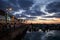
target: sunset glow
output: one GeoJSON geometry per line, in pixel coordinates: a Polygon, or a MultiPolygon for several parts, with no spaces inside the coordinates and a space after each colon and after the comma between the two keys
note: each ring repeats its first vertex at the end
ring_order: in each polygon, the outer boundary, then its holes
{"type": "Polygon", "coordinates": [[[32,24],[30,23],[35,24],[59,24],[60,22],[60,18],[54,18],[56,19],[44,20],[28,20],[23,23],[30,24],[32,24]]]}

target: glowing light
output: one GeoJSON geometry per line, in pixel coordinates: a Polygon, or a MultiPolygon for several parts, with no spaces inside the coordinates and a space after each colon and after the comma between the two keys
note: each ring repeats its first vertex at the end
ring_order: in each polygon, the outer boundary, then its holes
{"type": "Polygon", "coordinates": [[[9,8],[10,12],[12,9],[13,8],[9,8]]]}
{"type": "Polygon", "coordinates": [[[13,8],[9,8],[5,10],[11,11],[12,9],[13,8]]]}
{"type": "Polygon", "coordinates": [[[31,23],[36,24],[36,23],[41,24],[59,24],[60,22],[60,18],[52,18],[54,19],[50,18],[51,19],[47,18],[47,20],[42,20],[44,19],[40,20],[42,19],[38,20],[25,20],[27,21],[23,23],[29,24],[31,23]],[[26,23],[26,22],[27,22],[28,23],[26,23]]]}
{"type": "Polygon", "coordinates": [[[20,17],[22,18],[17,18],[20,19],[26,19],[26,17],[20,17]]]}

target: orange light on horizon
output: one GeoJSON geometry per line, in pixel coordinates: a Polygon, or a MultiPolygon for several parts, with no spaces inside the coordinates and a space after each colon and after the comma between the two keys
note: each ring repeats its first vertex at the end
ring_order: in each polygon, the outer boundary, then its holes
{"type": "Polygon", "coordinates": [[[32,24],[30,23],[35,24],[60,24],[60,18],[56,18],[53,20],[54,19],[48,20],[37,20],[31,21],[33,20],[28,20],[23,23],[28,24],[32,24]]]}

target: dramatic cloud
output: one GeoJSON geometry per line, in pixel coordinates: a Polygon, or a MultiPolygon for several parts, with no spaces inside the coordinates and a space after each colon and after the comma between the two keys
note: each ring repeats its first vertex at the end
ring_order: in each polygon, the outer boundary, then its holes
{"type": "Polygon", "coordinates": [[[48,4],[46,8],[48,9],[45,11],[51,12],[49,13],[56,12],[60,12],[60,2],[53,2],[49,4],[48,4]]]}
{"type": "Polygon", "coordinates": [[[19,18],[24,19],[37,19],[50,18],[60,18],[60,0],[0,0],[0,9],[6,10],[6,8],[12,8],[14,10],[10,11],[9,10],[9,14],[11,14],[18,18],[19,20],[19,18]]]}
{"type": "Polygon", "coordinates": [[[28,12],[27,10],[25,14],[33,16],[38,16],[45,15],[43,12],[39,11],[32,10],[28,10],[28,12]]]}
{"type": "Polygon", "coordinates": [[[33,3],[33,0],[32,1],[28,0],[19,0],[20,7],[24,9],[29,9],[30,5],[31,7],[33,3]]]}

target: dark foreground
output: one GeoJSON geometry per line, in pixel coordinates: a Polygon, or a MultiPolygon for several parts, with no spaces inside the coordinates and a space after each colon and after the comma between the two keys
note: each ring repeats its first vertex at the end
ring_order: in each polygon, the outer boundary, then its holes
{"type": "Polygon", "coordinates": [[[0,24],[0,40],[60,40],[60,24],[49,24],[51,25],[43,24],[31,24],[25,25],[27,24],[17,25],[13,25],[7,24],[9,25],[5,25],[1,26],[0,24]]]}
{"type": "Polygon", "coordinates": [[[52,30],[48,32],[35,32],[27,33],[24,39],[25,40],[60,40],[60,31],[56,30],[52,30]]]}

